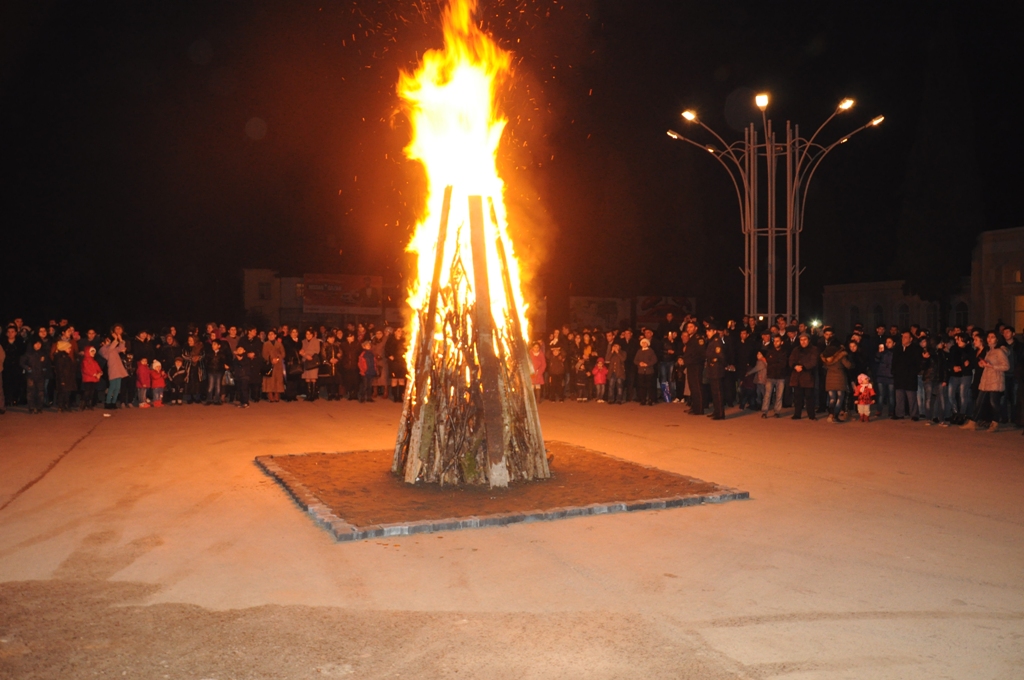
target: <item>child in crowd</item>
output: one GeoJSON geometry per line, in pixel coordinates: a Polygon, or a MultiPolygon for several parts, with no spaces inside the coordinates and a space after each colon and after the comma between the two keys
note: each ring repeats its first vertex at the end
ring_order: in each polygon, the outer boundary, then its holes
{"type": "Polygon", "coordinates": [[[175,357],[173,365],[167,373],[167,385],[168,403],[180,405],[183,403],[183,399],[188,371],[182,356],[175,357]]]}
{"type": "Polygon", "coordinates": [[[371,341],[367,339],[360,343],[363,349],[359,357],[358,364],[361,381],[359,396],[359,401],[362,403],[366,402],[373,403],[373,380],[376,376],[376,365],[371,341]]]}
{"type": "Polygon", "coordinates": [[[152,400],[152,407],[164,407],[163,398],[167,375],[162,369],[162,365],[160,361],[154,359],[150,373],[150,377],[152,400]]]}
{"type": "Polygon", "coordinates": [[[861,422],[868,422],[870,418],[871,405],[874,404],[875,392],[872,384],[868,375],[862,373],[858,377],[858,382],[854,390],[854,398],[860,418],[861,422]]]}
{"type": "Polygon", "coordinates": [[[683,403],[685,398],[686,378],[686,374],[684,358],[678,355],[672,368],[672,382],[675,384],[676,392],[673,396],[673,403],[683,403]]]}
{"type": "Polygon", "coordinates": [[[103,374],[102,368],[96,358],[97,351],[96,347],[90,345],[86,347],[81,366],[81,376],[83,392],[83,409],[93,410],[96,403],[96,393],[98,384],[103,374]]]}
{"type": "Polygon", "coordinates": [[[148,397],[148,393],[151,386],[151,370],[148,364],[148,359],[144,357],[138,361],[136,369],[136,384],[139,406],[139,408],[149,408],[148,397]]]}
{"type": "Polygon", "coordinates": [[[530,355],[531,367],[531,382],[537,403],[540,403],[542,399],[542,392],[545,380],[544,375],[547,368],[547,363],[543,348],[540,342],[535,342],[531,347],[530,355]]]}
{"type": "Polygon", "coordinates": [[[608,370],[602,357],[598,357],[596,364],[592,372],[595,391],[595,396],[598,403],[605,403],[605,392],[608,370]]]}

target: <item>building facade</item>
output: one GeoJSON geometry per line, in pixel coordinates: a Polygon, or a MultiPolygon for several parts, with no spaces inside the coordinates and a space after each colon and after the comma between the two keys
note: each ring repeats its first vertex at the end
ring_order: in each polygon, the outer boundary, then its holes
{"type": "Polygon", "coordinates": [[[962,279],[961,291],[948,301],[949,318],[939,319],[940,304],[903,294],[904,282],[900,280],[825,286],[823,300],[824,322],[847,334],[857,322],[870,329],[878,325],[906,327],[916,324],[934,331],[946,326],[964,327],[969,324],[990,329],[1000,322],[1011,324],[1020,331],[1024,324],[1024,227],[1011,229],[982,232],[973,253],[971,275],[962,279]]]}
{"type": "Polygon", "coordinates": [[[971,304],[973,311],[972,322],[985,328],[992,328],[1000,321],[1011,324],[1019,331],[1024,327],[1024,282],[1021,277],[1024,270],[1024,227],[1011,229],[983,232],[973,253],[971,281],[971,304]]]}

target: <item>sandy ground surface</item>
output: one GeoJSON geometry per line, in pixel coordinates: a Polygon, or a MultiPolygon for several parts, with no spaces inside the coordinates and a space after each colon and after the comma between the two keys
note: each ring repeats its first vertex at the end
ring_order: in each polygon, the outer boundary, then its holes
{"type": "Polygon", "coordinates": [[[337,545],[251,462],[256,455],[387,448],[393,441],[399,406],[319,402],[256,406],[246,411],[225,407],[80,414],[0,417],[0,593],[0,678],[386,678],[1024,678],[1024,439],[1018,431],[990,434],[887,421],[867,425],[732,417],[722,423],[684,415],[681,407],[638,408],[569,403],[540,406],[545,436],[751,492],[751,501],[337,545]]]}
{"type": "Polygon", "coordinates": [[[387,450],[278,456],[272,462],[285,476],[277,478],[282,485],[300,484],[346,523],[362,528],[380,524],[394,524],[502,514],[533,513],[569,507],[581,508],[589,505],[710,495],[734,490],[708,482],[642,465],[562,442],[548,440],[545,445],[552,477],[528,482],[514,482],[505,488],[490,488],[485,485],[442,486],[431,484],[408,484],[390,471],[395,453],[393,448],[387,450]]]}

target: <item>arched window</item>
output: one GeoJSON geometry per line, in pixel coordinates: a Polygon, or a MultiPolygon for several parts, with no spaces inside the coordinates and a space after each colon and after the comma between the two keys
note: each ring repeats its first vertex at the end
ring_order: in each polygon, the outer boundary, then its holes
{"type": "Polygon", "coordinates": [[[964,329],[968,323],[968,307],[966,303],[961,301],[954,306],[954,326],[964,329]]]}
{"type": "Polygon", "coordinates": [[[859,307],[854,305],[850,309],[850,330],[852,330],[855,326],[861,322],[860,316],[860,312],[859,307]]]}
{"type": "Polygon", "coordinates": [[[897,322],[901,331],[908,329],[911,323],[909,306],[905,304],[901,304],[897,310],[897,322]]]}
{"type": "Polygon", "coordinates": [[[936,333],[940,331],[938,327],[938,307],[937,303],[928,303],[926,310],[926,325],[931,333],[936,333]]]}
{"type": "Polygon", "coordinates": [[[884,313],[883,309],[881,305],[875,305],[873,309],[873,315],[874,327],[883,326],[884,324],[884,313]]]}

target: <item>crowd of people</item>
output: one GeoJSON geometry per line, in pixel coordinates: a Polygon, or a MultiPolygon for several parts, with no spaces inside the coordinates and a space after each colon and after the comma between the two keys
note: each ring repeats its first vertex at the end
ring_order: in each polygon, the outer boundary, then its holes
{"type": "MultiPolygon", "coordinates": [[[[617,330],[559,328],[530,346],[532,382],[538,400],[651,405],[662,403],[684,404],[690,414],[724,419],[726,406],[758,412],[762,418],[777,417],[792,407],[792,418],[816,420],[819,413],[834,423],[883,417],[993,430],[1006,423],[1022,424],[1020,396],[1024,373],[1024,342],[1012,327],[1000,323],[990,332],[967,326],[934,333],[915,325],[905,329],[880,326],[871,333],[859,326],[842,339],[830,327],[791,322],[780,315],[771,326],[752,316],[720,325],[712,319],[667,316],[660,324],[617,330]]],[[[203,327],[167,328],[155,335],[144,329],[130,336],[119,323],[103,334],[92,327],[81,332],[65,319],[32,328],[15,318],[0,340],[2,367],[0,413],[12,406],[27,406],[29,413],[78,409],[235,404],[243,409],[258,401],[403,399],[407,377],[406,344],[403,329],[353,323],[341,328],[240,327],[211,323],[203,327]]]]}
{"type": "Polygon", "coordinates": [[[235,404],[246,409],[252,401],[351,400],[370,403],[377,397],[401,401],[406,384],[405,343],[403,329],[375,328],[373,324],[350,324],[343,328],[307,328],[304,332],[285,326],[264,330],[210,323],[203,330],[192,325],[182,333],[172,326],[155,335],[144,329],[130,336],[119,323],[104,334],[91,327],[82,333],[65,319],[33,328],[16,319],[6,327],[0,346],[3,369],[0,385],[0,414],[11,406],[27,406],[29,413],[38,414],[49,406],[62,413],[73,408],[86,409],[151,408],[199,403],[209,405],[235,404]]]}
{"type": "Polygon", "coordinates": [[[590,401],[617,405],[634,401],[644,405],[679,402],[689,407],[689,413],[723,420],[727,406],[761,413],[761,418],[780,417],[784,409],[793,408],[791,418],[816,420],[819,413],[835,424],[855,419],[863,423],[881,417],[944,426],[997,430],[1001,424],[1022,425],[1020,397],[1024,373],[1024,341],[1011,326],[1000,323],[992,330],[952,327],[934,334],[916,324],[906,328],[878,326],[872,334],[858,324],[846,337],[839,337],[830,326],[808,325],[778,316],[771,326],[751,316],[719,326],[714,320],[687,316],[678,320],[670,314],[658,327],[604,331],[594,328],[574,331],[565,325],[531,347],[533,385],[538,399],[590,401]]]}

